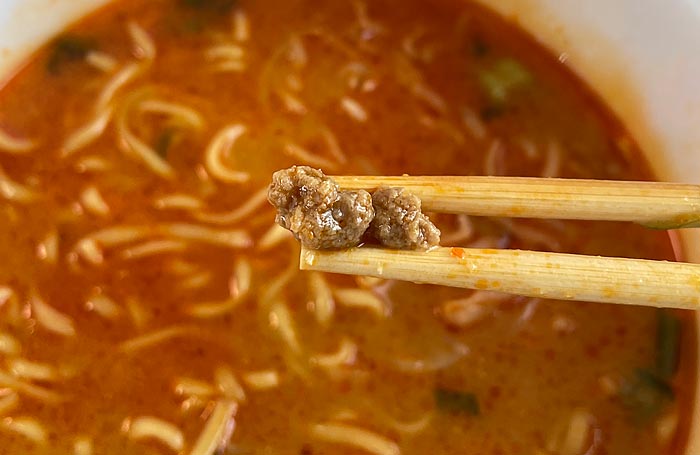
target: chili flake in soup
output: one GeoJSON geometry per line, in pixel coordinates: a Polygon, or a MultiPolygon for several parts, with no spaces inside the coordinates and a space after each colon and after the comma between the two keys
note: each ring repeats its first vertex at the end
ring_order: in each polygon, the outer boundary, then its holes
{"type": "MultiPolygon", "coordinates": [[[[456,1],[161,0],[119,2],[71,28],[43,48],[0,94],[0,386],[0,454],[378,454],[638,454],[680,454],[687,430],[694,377],[693,326],[688,314],[641,308],[538,300],[389,281],[298,272],[298,244],[276,224],[265,194],[273,171],[300,163],[335,174],[478,174],[649,180],[651,173],[627,134],[580,82],[521,31],[480,7],[456,1]]],[[[667,234],[620,223],[511,220],[439,215],[431,217],[443,234],[442,245],[533,249],[672,260],[674,256],[667,234]]]]}

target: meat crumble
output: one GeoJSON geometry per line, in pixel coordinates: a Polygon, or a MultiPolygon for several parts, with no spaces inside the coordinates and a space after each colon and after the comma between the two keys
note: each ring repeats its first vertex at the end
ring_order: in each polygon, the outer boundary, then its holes
{"type": "Polygon", "coordinates": [[[268,200],[277,209],[276,222],[293,233],[304,246],[314,249],[340,249],[356,246],[362,242],[379,243],[390,248],[424,250],[439,244],[440,232],[437,228],[421,210],[421,200],[402,188],[380,188],[371,195],[365,190],[341,191],[336,183],[321,171],[307,166],[294,166],[288,169],[275,172],[268,193],[268,200]]]}
{"type": "Polygon", "coordinates": [[[268,200],[277,210],[276,222],[293,233],[296,238],[306,247],[314,249],[336,249],[347,248],[358,245],[375,215],[370,194],[364,190],[356,191],[340,191],[337,184],[318,170],[305,166],[294,166],[288,169],[278,171],[273,174],[273,180],[268,193],[268,200]]]}
{"type": "Polygon", "coordinates": [[[376,214],[369,228],[369,235],[383,245],[395,249],[424,250],[439,244],[440,238],[440,231],[421,210],[421,200],[416,196],[410,193],[403,188],[392,188],[384,187],[376,190],[372,195],[373,206],[376,214]]]}

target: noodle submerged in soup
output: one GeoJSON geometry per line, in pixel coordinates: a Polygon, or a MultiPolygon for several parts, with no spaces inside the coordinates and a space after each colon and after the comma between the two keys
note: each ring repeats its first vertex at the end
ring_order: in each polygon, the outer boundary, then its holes
{"type": "MultiPolygon", "coordinates": [[[[357,277],[298,272],[298,244],[276,223],[265,196],[272,172],[298,163],[336,174],[472,174],[625,179],[648,179],[652,175],[631,140],[585,87],[523,33],[479,7],[454,1],[226,1],[127,1],[108,8],[53,39],[0,93],[0,423],[0,454],[362,454],[557,454],[679,454],[686,433],[694,376],[691,321],[685,314],[630,307],[549,301],[357,277]]],[[[445,245],[533,249],[672,260],[674,256],[667,234],[620,223],[506,220],[432,214],[445,245]]]]}

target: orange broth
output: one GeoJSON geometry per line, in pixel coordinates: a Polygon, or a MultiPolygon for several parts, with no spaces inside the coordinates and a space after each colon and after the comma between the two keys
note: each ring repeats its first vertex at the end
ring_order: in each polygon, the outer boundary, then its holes
{"type": "MultiPolygon", "coordinates": [[[[200,453],[317,455],[324,454],[664,454],[681,453],[689,419],[695,370],[691,316],[646,308],[530,299],[396,282],[298,272],[296,242],[274,230],[274,210],[261,198],[274,170],[300,163],[320,167],[330,174],[503,175],[652,180],[650,168],[622,126],[576,77],[521,30],[479,6],[450,0],[353,2],[347,1],[158,0],[115,3],[82,21],[45,46],[0,93],[0,130],[15,141],[0,150],[0,255],[0,454],[103,454],[192,453],[210,418],[226,408],[217,449],[200,453]],[[676,341],[680,323],[680,367],[659,368],[658,321],[667,322],[676,341]],[[456,320],[462,310],[473,316],[456,320]]],[[[668,234],[622,223],[492,219],[435,215],[445,245],[529,249],[674,260],[668,234]]]]}

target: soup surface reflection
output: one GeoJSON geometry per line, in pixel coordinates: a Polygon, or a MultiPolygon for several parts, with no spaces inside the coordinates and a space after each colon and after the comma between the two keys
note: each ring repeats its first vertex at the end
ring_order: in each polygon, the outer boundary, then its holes
{"type": "MultiPolygon", "coordinates": [[[[0,409],[0,454],[380,454],[661,454],[680,453],[686,431],[694,372],[691,321],[686,314],[631,307],[541,300],[388,281],[298,272],[298,244],[277,225],[265,195],[273,171],[298,163],[318,167],[330,174],[463,174],[625,179],[649,179],[653,176],[627,133],[567,69],[520,31],[482,8],[455,1],[158,0],[119,2],[67,30],[41,50],[0,93],[0,409]]],[[[442,245],[531,249],[673,260],[668,234],[621,223],[515,220],[430,215],[442,232],[442,245]]]]}

